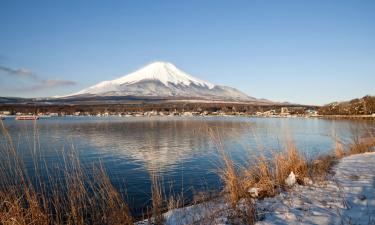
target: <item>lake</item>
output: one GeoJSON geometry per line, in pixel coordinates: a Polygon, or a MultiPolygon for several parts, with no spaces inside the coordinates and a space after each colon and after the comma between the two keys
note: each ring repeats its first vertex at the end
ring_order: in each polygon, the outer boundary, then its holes
{"type": "MultiPolygon", "coordinates": [[[[223,150],[229,155],[241,166],[251,162],[252,158],[256,155],[282,149],[287,141],[293,141],[299,149],[308,157],[313,157],[321,153],[331,151],[334,146],[334,136],[345,142],[349,142],[353,133],[361,133],[375,130],[375,123],[370,121],[329,120],[313,118],[263,118],[241,117],[149,117],[132,118],[116,117],[53,117],[43,118],[38,121],[17,121],[12,118],[7,118],[3,123],[9,132],[17,149],[21,154],[29,171],[33,171],[33,161],[29,153],[36,150],[46,164],[52,164],[61,160],[61,153],[73,147],[78,153],[83,165],[89,167],[93,164],[103,164],[109,176],[115,187],[121,192],[136,215],[140,215],[150,204],[150,172],[156,172],[161,175],[164,188],[167,194],[182,194],[187,201],[191,200],[193,196],[201,191],[220,190],[221,185],[217,172],[221,165],[220,154],[223,150]]],[[[5,143],[5,137],[2,132],[0,138],[1,143],[5,143]]]]}

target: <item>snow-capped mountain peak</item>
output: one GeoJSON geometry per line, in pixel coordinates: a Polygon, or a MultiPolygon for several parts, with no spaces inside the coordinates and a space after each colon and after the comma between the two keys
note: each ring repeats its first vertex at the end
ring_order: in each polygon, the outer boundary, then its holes
{"type": "Polygon", "coordinates": [[[167,62],[162,62],[154,62],[139,69],[129,74],[110,81],[104,81],[73,94],[63,97],[70,97],[86,95],[93,96],[140,96],[145,97],[150,96],[155,97],[172,98],[179,97],[177,98],[215,100],[254,101],[255,99],[233,88],[224,86],[216,85],[196,78],[182,71],[172,64],[167,62]]]}
{"type": "Polygon", "coordinates": [[[162,82],[166,86],[171,84],[178,85],[184,85],[189,86],[190,84],[194,84],[200,86],[205,86],[211,89],[216,85],[210,83],[193,77],[182,71],[172,64],[167,62],[154,62],[128,75],[122,77],[113,81],[116,83],[121,84],[133,84],[139,82],[143,80],[154,80],[162,82]]]}

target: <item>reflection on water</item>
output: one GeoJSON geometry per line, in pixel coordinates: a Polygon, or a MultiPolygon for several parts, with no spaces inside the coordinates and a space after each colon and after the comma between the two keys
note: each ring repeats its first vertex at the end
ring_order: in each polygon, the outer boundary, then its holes
{"type": "Polygon", "coordinates": [[[344,141],[348,141],[353,129],[361,131],[374,130],[374,122],[324,120],[320,119],[278,118],[233,118],[229,117],[195,118],[111,118],[67,117],[65,118],[53,118],[43,119],[37,122],[7,120],[3,123],[8,129],[19,151],[23,153],[25,160],[31,164],[31,160],[27,152],[34,147],[34,139],[38,138],[37,149],[46,161],[58,161],[60,153],[73,146],[77,149],[84,164],[89,165],[96,163],[100,160],[106,168],[114,185],[127,197],[135,212],[140,213],[143,208],[149,204],[150,196],[150,190],[149,171],[156,171],[162,175],[164,186],[169,190],[172,183],[172,192],[177,193],[183,192],[185,197],[191,197],[195,191],[221,187],[216,173],[220,160],[217,153],[217,146],[213,139],[218,139],[224,145],[224,149],[239,163],[246,163],[254,154],[282,147],[286,139],[293,139],[298,147],[309,156],[331,150],[333,145],[332,136],[337,135],[344,141]]]}
{"type": "MultiPolygon", "coordinates": [[[[203,121],[175,120],[169,121],[152,120],[126,123],[108,123],[97,125],[93,128],[92,126],[85,127],[85,131],[83,137],[90,145],[100,150],[102,154],[115,154],[141,164],[149,170],[158,170],[158,172],[164,172],[172,170],[185,161],[193,160],[195,156],[205,154],[213,147],[207,134],[207,129],[233,130],[239,130],[246,123],[242,124],[237,122],[228,122],[222,121],[218,122],[208,121],[203,121]],[[100,129],[100,134],[97,133],[100,129]]],[[[74,136],[80,135],[81,131],[73,131],[74,136]]]]}

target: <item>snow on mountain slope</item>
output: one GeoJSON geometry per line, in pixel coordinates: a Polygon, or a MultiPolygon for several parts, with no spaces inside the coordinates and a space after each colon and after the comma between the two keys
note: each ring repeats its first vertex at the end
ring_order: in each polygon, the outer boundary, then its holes
{"type": "Polygon", "coordinates": [[[125,76],[113,81],[122,84],[132,84],[144,80],[157,80],[167,86],[171,84],[177,85],[181,84],[189,86],[191,84],[193,84],[204,87],[208,87],[210,89],[214,88],[215,85],[211,84],[211,83],[200,80],[191,76],[175,67],[172,63],[159,62],[155,62],[137,71],[126,76],[125,76]]]}
{"type": "Polygon", "coordinates": [[[154,62],[134,72],[114,80],[101,82],[95,85],[68,96],[64,97],[70,97],[86,95],[109,96],[142,96],[165,97],[179,97],[221,100],[229,100],[252,101],[257,99],[250,97],[234,88],[212,84],[194,77],[182,71],[172,64],[167,62],[154,62]]]}

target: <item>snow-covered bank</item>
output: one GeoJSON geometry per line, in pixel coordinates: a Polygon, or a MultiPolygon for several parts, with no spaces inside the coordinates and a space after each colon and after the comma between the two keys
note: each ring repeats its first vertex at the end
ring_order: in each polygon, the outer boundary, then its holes
{"type": "Polygon", "coordinates": [[[264,220],[257,223],[260,224],[357,224],[375,224],[375,153],[364,153],[343,158],[334,168],[334,176],[323,185],[301,186],[297,186],[287,193],[283,193],[276,197],[267,199],[259,202],[258,207],[265,210],[266,214],[264,220]]]}
{"type": "MultiPolygon", "coordinates": [[[[257,201],[256,205],[258,216],[261,220],[256,224],[375,224],[375,153],[364,153],[343,158],[333,168],[334,175],[322,184],[315,184],[307,186],[295,186],[287,192],[283,192],[275,197],[257,201]]],[[[222,198],[214,201],[170,211],[164,214],[165,220],[165,224],[173,225],[188,224],[230,224],[228,217],[229,207],[222,198]]],[[[148,224],[144,221],[136,224],[148,224]]]]}

